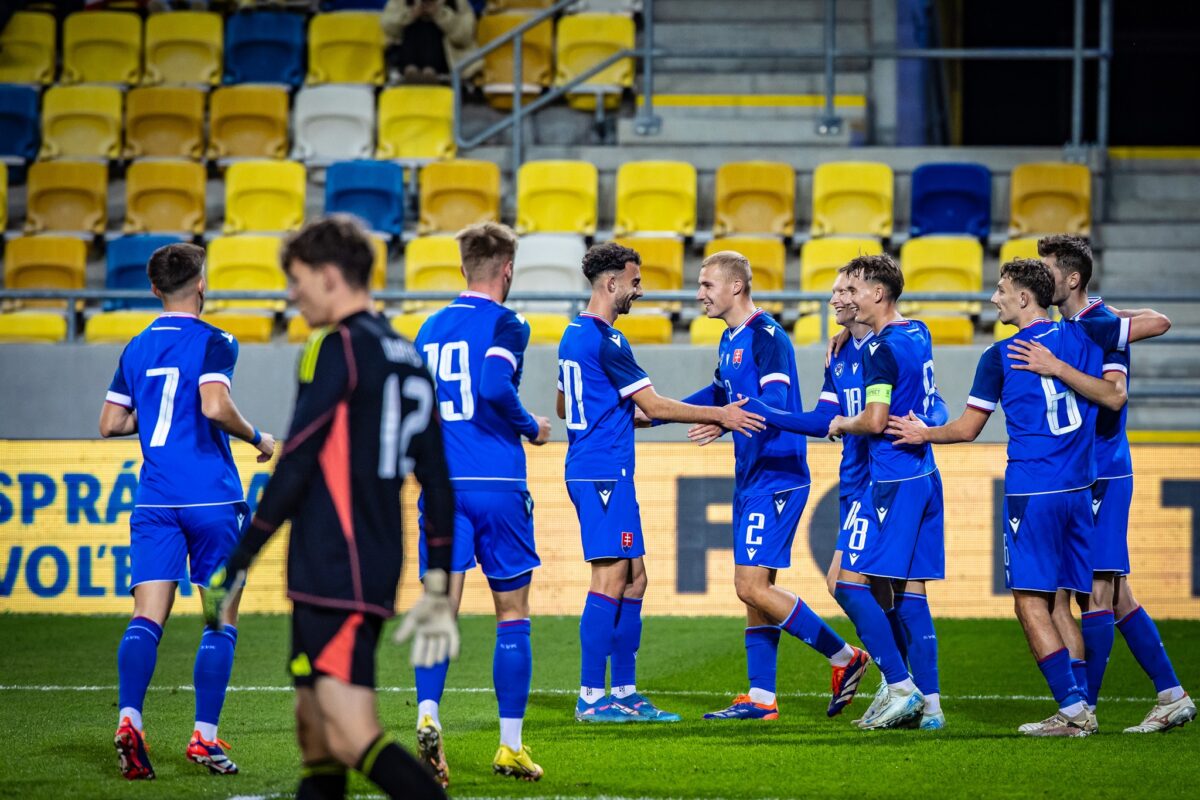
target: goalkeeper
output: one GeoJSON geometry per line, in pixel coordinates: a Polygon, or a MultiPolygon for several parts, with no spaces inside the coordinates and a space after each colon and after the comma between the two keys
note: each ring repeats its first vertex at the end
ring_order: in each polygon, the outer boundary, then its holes
{"type": "Polygon", "coordinates": [[[400,490],[407,471],[414,471],[424,490],[428,556],[424,594],[398,629],[397,640],[414,637],[412,659],[415,666],[429,666],[458,654],[458,632],[446,594],[453,533],[453,500],[430,378],[415,349],[374,312],[369,290],[374,251],[366,232],[351,218],[335,216],[312,221],[287,241],[281,254],[292,298],[314,331],[300,360],[297,400],[285,449],[237,548],[211,581],[204,608],[210,624],[215,624],[226,598],[243,584],[251,561],[286,520],[292,523],[287,572],[288,594],[293,603],[290,672],[295,681],[297,732],[304,767],[296,798],[319,800],[345,797],[347,767],[356,769],[392,797],[413,800],[446,796],[427,771],[382,730],[376,713],[375,653],[384,619],[391,616],[402,563],[400,490]]]}

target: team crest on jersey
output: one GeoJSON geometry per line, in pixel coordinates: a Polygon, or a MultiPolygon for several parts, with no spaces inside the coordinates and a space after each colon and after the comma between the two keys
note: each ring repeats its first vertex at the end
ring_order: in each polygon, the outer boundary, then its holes
{"type": "Polygon", "coordinates": [[[735,369],[741,366],[743,350],[739,348],[734,350],[732,358],[732,363],[735,369]]]}
{"type": "Polygon", "coordinates": [[[834,373],[835,377],[841,377],[844,371],[844,363],[839,361],[836,364],[834,368],[834,373]]]}
{"type": "Polygon", "coordinates": [[[632,548],[634,540],[634,535],[632,532],[624,531],[621,534],[621,546],[623,551],[628,551],[632,548]]]}

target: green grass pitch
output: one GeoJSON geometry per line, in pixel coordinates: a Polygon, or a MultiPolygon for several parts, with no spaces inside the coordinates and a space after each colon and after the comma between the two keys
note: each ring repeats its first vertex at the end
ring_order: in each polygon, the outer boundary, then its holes
{"type": "MultiPolygon", "coordinates": [[[[1052,713],[1052,703],[1015,620],[939,621],[945,732],[860,732],[848,724],[864,710],[878,677],[874,669],[864,683],[865,694],[838,719],[825,718],[829,675],[824,659],[785,635],[779,663],[781,720],[771,722],[704,722],[699,716],[726,703],[745,683],[741,620],[730,618],[647,618],[640,660],[640,688],[661,705],[686,717],[676,725],[583,726],[572,720],[578,669],[577,617],[543,617],[533,620],[534,677],[525,738],[547,775],[539,784],[520,783],[490,774],[498,733],[491,683],[492,619],[473,616],[462,621],[463,657],[452,666],[442,714],[452,775],[451,796],[461,799],[533,796],[637,798],[946,797],[1194,797],[1200,782],[1200,727],[1147,736],[1123,735],[1120,729],[1139,722],[1152,703],[1153,691],[1118,634],[1099,712],[1101,734],[1082,740],[1036,740],[1019,736],[1015,727],[1052,713]]],[[[174,798],[285,797],[295,787],[298,761],[285,663],[289,622],[281,615],[243,618],[233,680],[220,729],[243,773],[233,777],[211,776],[182,757],[193,719],[191,665],[201,626],[194,616],[169,622],[144,714],[157,781],[132,785],[120,778],[111,741],[116,716],[115,653],[126,620],[113,617],[42,617],[0,615],[0,706],[3,710],[5,764],[0,773],[0,798],[174,798]]],[[[386,643],[380,650],[381,713],[386,725],[410,747],[416,699],[406,652],[386,643]]],[[[1159,623],[1184,687],[1200,685],[1200,621],[1159,623]]],[[[354,775],[350,794],[375,797],[374,788],[354,775]]]]}

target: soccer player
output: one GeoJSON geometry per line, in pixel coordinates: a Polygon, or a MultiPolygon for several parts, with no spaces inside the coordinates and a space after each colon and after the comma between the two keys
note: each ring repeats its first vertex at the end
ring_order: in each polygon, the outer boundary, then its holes
{"type": "MultiPolygon", "coordinates": [[[[118,649],[119,700],[118,727],[114,739],[123,776],[130,780],[155,778],[145,744],[142,712],[145,695],[155,669],[159,641],[173,605],[177,583],[189,580],[203,589],[217,565],[236,544],[242,519],[248,514],[241,482],[228,445],[230,434],[257,447],[259,463],[271,459],[275,440],[246,421],[229,395],[239,348],[233,336],[199,319],[206,289],[204,248],[182,243],[162,247],[153,253],[146,267],[154,294],[162,300],[164,313],[125,347],[101,411],[99,429],[103,438],[139,434],[143,461],[134,511],[130,518],[133,615],[118,649]]],[[[216,774],[237,774],[238,768],[223,751],[229,746],[217,738],[218,722],[231,672],[237,635],[238,594],[230,599],[222,630],[206,630],[202,635],[194,666],[195,726],[185,755],[216,774]]]]}
{"type": "MultiPolygon", "coordinates": [[[[836,716],[852,699],[871,659],[865,652],[848,644],[797,596],[776,586],[778,571],[790,567],[792,542],[809,495],[810,479],[806,459],[806,440],[800,435],[775,428],[749,438],[735,437],[735,482],[733,522],[734,578],[736,592],[746,607],[745,643],[749,692],[737,695],[730,707],[704,715],[706,719],[777,719],[776,676],[778,643],[782,629],[827,657],[833,670],[831,699],[826,714],[836,716]]],[[[713,381],[683,402],[712,406],[748,396],[769,408],[797,414],[802,407],[793,346],[785,330],[764,310],[755,306],[751,293],[752,273],[750,262],[740,252],[720,251],[702,261],[697,296],[709,318],[722,319],[728,326],[721,338],[713,381]]],[[[714,425],[699,425],[689,430],[689,438],[703,446],[724,432],[714,425]]]]}
{"type": "Polygon", "coordinates": [[[356,769],[392,798],[445,798],[444,792],[427,770],[379,727],[375,693],[375,652],[384,620],[392,615],[402,561],[400,490],[406,474],[412,469],[424,489],[427,562],[424,592],[396,633],[399,640],[415,634],[413,660],[418,667],[456,656],[459,636],[447,593],[453,534],[454,500],[443,451],[432,382],[418,351],[373,310],[369,288],[374,251],[368,235],[352,217],[336,215],[311,221],[286,241],[281,256],[293,299],[313,331],[300,361],[296,405],[284,452],[235,551],[213,577],[205,614],[214,625],[226,593],[240,587],[255,556],[284,522],[292,521],[288,558],[288,596],[293,600],[291,673],[296,685],[297,732],[303,765],[297,799],[344,798],[347,766],[356,769]]]}
{"type": "Polygon", "coordinates": [[[1031,736],[1084,737],[1096,730],[1095,719],[1076,680],[1065,643],[1052,618],[1059,589],[1087,593],[1091,587],[1090,553],[1093,527],[1089,489],[1095,478],[1094,454],[1096,405],[1056,379],[1040,376],[1007,355],[1009,342],[1036,341],[1089,380],[1100,382],[1103,351],[1126,347],[1129,326],[1114,318],[1091,333],[1100,343],[1099,348],[1078,325],[1050,321],[1046,310],[1053,300],[1054,280],[1048,267],[1037,259],[1017,259],[1004,264],[992,299],[1002,322],[1021,328],[1011,339],[990,346],[981,357],[965,411],[960,418],[944,426],[929,428],[913,420],[892,416],[888,431],[897,436],[897,446],[974,441],[997,406],[1003,404],[1009,439],[1005,479],[1004,534],[1006,585],[1014,594],[1016,610],[1031,649],[1059,707],[1055,715],[1042,722],[1023,726],[1018,730],[1031,736]]]}
{"type": "Polygon", "coordinates": [[[855,321],[868,325],[875,334],[862,353],[866,404],[855,416],[838,415],[829,424],[829,436],[858,435],[867,437],[872,482],[862,504],[874,518],[866,533],[859,556],[853,568],[842,562],[834,596],[853,622],[860,637],[888,683],[888,689],[857,724],[864,729],[892,728],[916,722],[921,729],[938,729],[946,725],[940,702],[936,634],[926,595],[926,582],[944,579],[943,505],[941,480],[930,446],[894,447],[885,432],[890,410],[912,418],[933,408],[936,386],[930,335],[923,322],[901,318],[896,306],[904,287],[903,274],[887,254],[856,257],[838,271],[848,277],[847,300],[856,308],[855,321]],[[886,614],[870,587],[877,582],[891,582],[896,612],[907,636],[910,677],[886,614]]]}
{"type": "Polygon", "coordinates": [[[628,313],[634,301],[642,295],[639,253],[613,242],[592,247],[583,258],[582,270],[593,289],[587,309],[568,325],[559,346],[558,416],[565,420],[569,443],[565,467],[566,485],[579,517],[585,560],[591,564],[590,586],[580,624],[581,654],[581,686],[575,714],[583,722],[678,721],[681,717],[657,708],[636,689],[636,659],[642,631],[641,608],[648,581],[643,560],[645,550],[634,482],[634,428],[635,406],[649,420],[713,423],[748,436],[764,427],[760,418],[740,409],[745,400],[722,407],[698,407],[657,395],[647,374],[638,366],[627,340],[613,325],[620,314],[628,313]],[[612,696],[606,694],[606,669],[611,654],[612,696]]]}
{"type": "MultiPolygon", "coordinates": [[[[492,765],[496,773],[537,781],[544,774],[522,743],[522,723],[530,689],[532,666],[530,639],[529,589],[533,571],[540,563],[534,544],[532,500],[526,484],[526,465],[522,438],[538,446],[548,441],[550,420],[528,413],[517,394],[530,333],[527,321],[502,305],[511,287],[517,238],[509,228],[492,222],[465,228],[457,234],[468,290],[424,323],[415,341],[436,383],[447,461],[455,491],[456,515],[455,545],[450,575],[450,601],[457,615],[466,573],[479,563],[492,591],[497,621],[493,674],[500,715],[500,745],[492,765]]],[[[438,707],[445,685],[448,661],[416,670],[419,756],[447,786],[449,774],[444,755],[438,707]]],[[[421,571],[425,569],[425,529],[421,516],[421,571]]]]}

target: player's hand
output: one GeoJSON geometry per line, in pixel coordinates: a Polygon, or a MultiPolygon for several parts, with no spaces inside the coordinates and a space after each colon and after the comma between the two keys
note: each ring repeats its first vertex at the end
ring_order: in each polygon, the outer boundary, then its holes
{"type": "Polygon", "coordinates": [[[848,422],[848,418],[841,415],[836,415],[830,422],[827,438],[831,441],[838,441],[844,434],[844,425],[848,422]]]}
{"type": "Polygon", "coordinates": [[[1007,347],[1009,351],[1008,358],[1019,363],[1011,365],[1014,370],[1031,371],[1042,376],[1057,377],[1063,364],[1051,351],[1039,342],[1035,341],[1017,339],[1010,342],[1007,347]]]}
{"type": "Polygon", "coordinates": [[[748,398],[743,398],[727,405],[722,408],[722,427],[729,430],[739,432],[748,437],[752,437],[753,433],[766,429],[765,418],[760,415],[745,411],[742,407],[748,402],[748,398]]]}
{"type": "Polygon", "coordinates": [[[275,439],[272,434],[265,432],[261,432],[261,440],[256,447],[260,453],[255,460],[259,463],[266,463],[272,458],[275,447],[275,439]]]}
{"type": "Polygon", "coordinates": [[[849,330],[844,328],[831,338],[827,346],[825,362],[825,366],[828,367],[833,357],[838,354],[850,336],[849,330]]]}
{"type": "Polygon", "coordinates": [[[448,576],[444,570],[436,569],[427,571],[425,578],[425,592],[408,613],[394,635],[394,642],[402,643],[412,638],[411,664],[415,667],[431,667],[444,661],[456,659],[459,653],[460,641],[457,623],[447,592],[448,586],[448,576]]]}
{"type": "Polygon", "coordinates": [[[640,408],[635,405],[634,410],[634,422],[635,428],[647,428],[652,427],[653,422],[640,408]]]}
{"type": "Polygon", "coordinates": [[[545,444],[549,439],[551,431],[551,425],[550,420],[546,417],[537,415],[533,415],[538,425],[538,432],[535,438],[530,439],[531,444],[538,446],[545,444]]]}
{"type": "Polygon", "coordinates": [[[910,445],[920,445],[926,443],[925,434],[927,426],[912,410],[904,417],[893,415],[889,416],[888,426],[885,431],[886,434],[896,437],[893,446],[910,445]]]}
{"type": "Polygon", "coordinates": [[[207,626],[218,630],[222,628],[226,609],[232,596],[244,586],[246,573],[245,569],[229,572],[226,563],[222,563],[213,572],[203,594],[202,600],[203,612],[207,626]]]}
{"type": "Polygon", "coordinates": [[[704,446],[720,438],[724,431],[720,426],[714,424],[704,423],[699,423],[689,428],[687,432],[688,439],[699,446],[704,446]]]}

